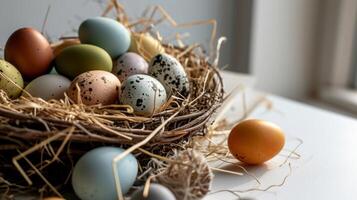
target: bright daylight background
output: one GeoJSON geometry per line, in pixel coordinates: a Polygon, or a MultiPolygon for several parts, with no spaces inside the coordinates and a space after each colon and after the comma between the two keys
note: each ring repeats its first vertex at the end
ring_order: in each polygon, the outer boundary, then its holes
{"type": "MultiPolygon", "coordinates": [[[[216,19],[218,23],[218,36],[226,36],[228,40],[222,49],[220,66],[227,66],[228,70],[250,74],[256,81],[255,87],[261,90],[289,98],[302,101],[331,110],[354,116],[357,109],[357,94],[354,90],[356,80],[354,66],[357,62],[355,58],[355,27],[357,3],[353,0],[336,1],[332,0],[226,0],[222,1],[214,0],[182,0],[178,1],[158,0],[122,0],[121,2],[133,18],[138,17],[148,5],[162,5],[179,24],[196,20],[216,19]]],[[[40,29],[48,6],[51,5],[46,31],[49,38],[53,40],[61,36],[68,36],[75,35],[75,29],[83,19],[102,14],[106,0],[50,0],[33,0],[29,1],[17,0],[3,0],[0,9],[0,46],[4,46],[7,38],[16,29],[25,26],[29,26],[40,29]]],[[[188,43],[198,42],[208,44],[211,26],[197,26],[192,28],[178,29],[181,33],[190,32],[190,37],[184,41],[188,43]]],[[[157,28],[166,35],[170,35],[167,23],[157,28]]]]}

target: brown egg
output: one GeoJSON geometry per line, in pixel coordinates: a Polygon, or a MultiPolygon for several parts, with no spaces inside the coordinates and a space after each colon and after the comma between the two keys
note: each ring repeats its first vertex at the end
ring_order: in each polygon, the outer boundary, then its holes
{"type": "Polygon", "coordinates": [[[32,28],[21,28],[14,32],[9,38],[6,43],[4,52],[5,56],[5,60],[11,63],[18,69],[25,79],[30,80],[47,73],[49,71],[51,63],[54,57],[52,50],[49,43],[45,37],[41,33],[36,30],[32,28]]]}
{"type": "Polygon", "coordinates": [[[269,160],[279,153],[283,147],[285,143],[285,137],[283,131],[279,127],[272,123],[262,120],[252,119],[243,121],[238,124],[232,129],[228,138],[228,146],[231,153],[234,157],[243,162],[249,164],[260,164],[265,162],[269,160]]]}
{"type": "Polygon", "coordinates": [[[66,39],[61,41],[57,43],[51,44],[53,52],[55,56],[56,58],[62,50],[67,47],[74,45],[80,44],[80,43],[79,39],[75,38],[77,39],[66,39]]]}
{"type": "Polygon", "coordinates": [[[97,70],[86,72],[79,75],[73,80],[66,94],[75,102],[79,104],[81,100],[83,104],[88,105],[92,105],[99,104],[106,105],[115,103],[119,97],[119,91],[121,84],[118,78],[113,74],[109,72],[105,71],[97,70]],[[78,90],[77,85],[79,86],[80,94],[78,90]]]}

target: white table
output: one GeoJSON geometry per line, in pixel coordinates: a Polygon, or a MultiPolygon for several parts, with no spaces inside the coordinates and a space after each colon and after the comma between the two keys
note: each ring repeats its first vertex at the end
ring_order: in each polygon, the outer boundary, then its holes
{"type": "MultiPolygon", "coordinates": [[[[297,143],[296,137],[302,139],[303,143],[297,151],[302,157],[298,160],[291,160],[292,172],[282,187],[272,189],[267,192],[251,192],[242,194],[243,199],[279,199],[283,200],[320,199],[328,200],[345,199],[357,199],[357,120],[337,114],[319,109],[293,101],[272,95],[267,96],[273,104],[273,110],[267,111],[266,106],[262,105],[255,109],[250,118],[257,118],[267,120],[275,123],[283,129],[287,137],[287,143],[284,148],[288,148],[292,149],[297,143]]],[[[264,165],[252,167],[246,167],[250,172],[255,174],[262,183],[261,188],[274,184],[280,184],[289,171],[288,164],[280,168],[277,167],[278,160],[282,158],[276,158],[264,165]]],[[[246,189],[258,184],[248,176],[244,176],[240,177],[223,173],[216,173],[211,190],[228,189],[246,189]]],[[[227,200],[238,198],[228,193],[219,193],[206,196],[205,200],[222,199],[227,200]]],[[[232,106],[237,106],[241,105],[241,97],[236,97],[232,106]]],[[[231,119],[237,111],[230,110],[227,114],[231,119]]],[[[231,165],[230,169],[234,169],[231,165]]]]}

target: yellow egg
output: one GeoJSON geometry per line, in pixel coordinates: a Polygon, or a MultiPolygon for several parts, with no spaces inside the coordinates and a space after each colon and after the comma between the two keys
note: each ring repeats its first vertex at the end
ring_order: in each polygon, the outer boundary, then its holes
{"type": "Polygon", "coordinates": [[[142,33],[132,33],[131,36],[131,43],[129,49],[130,52],[134,52],[142,56],[146,61],[150,61],[152,57],[156,56],[157,54],[164,53],[165,51],[164,47],[162,46],[160,42],[148,34],[142,33]]]}
{"type": "Polygon", "coordinates": [[[260,164],[265,162],[269,160],[279,153],[283,147],[285,143],[285,137],[283,131],[276,125],[272,123],[266,121],[253,119],[243,121],[238,124],[232,129],[228,138],[228,146],[230,151],[233,156],[242,162],[249,164],[260,164]]]}
{"type": "Polygon", "coordinates": [[[11,98],[15,98],[18,97],[21,93],[23,86],[24,86],[23,79],[19,71],[11,64],[4,60],[0,59],[0,90],[4,90],[7,95],[11,98]]]}
{"type": "Polygon", "coordinates": [[[57,43],[51,45],[53,52],[55,56],[58,56],[63,49],[70,46],[80,44],[80,43],[79,39],[67,39],[63,40],[57,43]]]}

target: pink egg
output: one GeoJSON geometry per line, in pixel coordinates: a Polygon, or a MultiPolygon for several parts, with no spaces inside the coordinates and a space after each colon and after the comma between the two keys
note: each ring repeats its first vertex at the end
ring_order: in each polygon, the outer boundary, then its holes
{"type": "Polygon", "coordinates": [[[86,105],[92,105],[99,104],[106,105],[115,103],[118,99],[119,95],[119,88],[122,86],[118,78],[110,72],[98,70],[92,70],[94,71],[89,71],[81,74],[76,77],[72,82],[67,92],[68,97],[72,99],[76,104],[81,102],[86,105]]]}
{"type": "Polygon", "coordinates": [[[119,57],[114,66],[112,70],[112,73],[116,75],[122,83],[128,77],[131,75],[138,74],[147,74],[148,72],[148,64],[141,56],[137,54],[132,52],[128,52],[119,57]]]}

